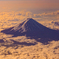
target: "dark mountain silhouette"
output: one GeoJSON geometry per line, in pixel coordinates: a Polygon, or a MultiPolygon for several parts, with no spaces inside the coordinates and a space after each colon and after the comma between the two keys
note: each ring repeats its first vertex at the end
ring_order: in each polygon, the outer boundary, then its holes
{"type": "Polygon", "coordinates": [[[50,29],[42,25],[33,19],[31,18],[27,18],[27,20],[26,20],[17,26],[6,29],[1,31],[2,32],[8,34],[13,34],[15,36],[13,37],[20,36],[24,36],[24,35],[28,38],[32,39],[33,38],[40,42],[44,43],[48,43],[46,42],[54,40],[59,40],[59,31],[50,29]],[[40,41],[39,39],[40,37],[40,41]]]}

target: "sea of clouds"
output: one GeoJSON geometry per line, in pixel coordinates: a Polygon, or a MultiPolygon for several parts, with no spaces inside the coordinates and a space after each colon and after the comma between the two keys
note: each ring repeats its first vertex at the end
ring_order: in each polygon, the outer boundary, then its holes
{"type": "MultiPolygon", "coordinates": [[[[0,45],[0,59],[59,59],[59,41],[52,41],[48,43],[50,44],[45,45],[40,42],[36,42],[36,40],[32,39],[28,39],[24,36],[12,37],[12,35],[8,35],[3,33],[0,33],[0,42],[1,40],[0,45]],[[30,43],[36,43],[34,42],[38,43],[36,45],[32,45],[28,46],[23,44],[19,45],[21,44],[18,44],[23,42],[26,42],[27,44],[30,43]],[[15,43],[12,41],[15,41],[19,43],[15,43]]],[[[59,11],[52,12],[48,13],[43,13],[39,14],[41,13],[35,14],[31,13],[33,12],[27,11],[16,11],[18,12],[13,11],[11,12],[1,12],[0,15],[0,31],[6,28],[13,27],[11,26],[16,26],[18,24],[22,22],[28,18],[32,18],[35,19],[35,20],[43,25],[52,29],[59,29],[59,25],[57,25],[55,25],[55,22],[57,22],[57,24],[58,24],[59,20],[59,11]]]]}

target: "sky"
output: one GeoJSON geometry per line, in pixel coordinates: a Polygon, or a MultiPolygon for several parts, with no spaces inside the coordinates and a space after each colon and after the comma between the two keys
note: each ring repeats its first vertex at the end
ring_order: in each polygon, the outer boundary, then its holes
{"type": "Polygon", "coordinates": [[[59,0],[0,0],[0,12],[4,11],[2,12],[6,11],[5,12],[15,11],[19,11],[23,10],[30,11],[34,13],[37,13],[50,12],[59,10],[59,0]]]}

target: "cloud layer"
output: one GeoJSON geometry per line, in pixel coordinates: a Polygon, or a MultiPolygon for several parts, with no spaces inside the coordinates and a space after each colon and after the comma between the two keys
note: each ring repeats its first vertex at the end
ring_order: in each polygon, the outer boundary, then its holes
{"type": "MultiPolygon", "coordinates": [[[[30,17],[30,18],[41,18],[42,20],[45,20],[45,19],[42,19],[42,18],[52,18],[56,20],[57,19],[58,20],[57,18],[59,18],[59,10],[54,12],[50,12],[50,13],[48,12],[48,13],[45,12],[45,13],[38,13],[38,14],[34,14],[32,12],[24,10],[23,11],[17,11],[17,12],[13,11],[12,12],[2,12],[0,13],[0,20],[14,20],[14,19],[20,19],[21,20],[28,17],[30,17]],[[56,19],[55,18],[56,18],[56,19]]],[[[47,19],[48,21],[49,19],[47,19]]],[[[51,21],[52,19],[50,19],[51,21]]]]}

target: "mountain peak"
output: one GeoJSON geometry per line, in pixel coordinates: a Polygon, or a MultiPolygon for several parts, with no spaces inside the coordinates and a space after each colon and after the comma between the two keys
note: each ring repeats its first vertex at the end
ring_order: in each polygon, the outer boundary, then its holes
{"type": "MultiPolygon", "coordinates": [[[[32,39],[33,38],[37,40],[38,41],[40,41],[44,43],[45,42],[51,41],[50,40],[52,41],[53,39],[55,40],[59,40],[59,31],[53,30],[46,27],[42,25],[33,19],[31,18],[27,18],[26,20],[16,26],[0,31],[7,34],[13,34],[15,36],[13,37],[20,36],[26,36],[28,39],[28,37],[32,39]],[[40,40],[38,39],[41,38],[40,40]],[[51,40],[51,39],[52,39],[52,40],[51,40]]],[[[3,41],[2,40],[2,42],[3,42],[3,41]]]]}
{"type": "Polygon", "coordinates": [[[31,18],[27,18],[26,20],[16,26],[0,31],[7,34],[12,34],[16,36],[18,35],[22,36],[21,35],[23,36],[24,35],[32,37],[49,37],[47,38],[51,37],[52,34],[54,38],[54,36],[57,38],[58,37],[59,38],[58,36],[59,36],[59,35],[55,30],[50,29],[42,25],[33,19],[31,18]],[[58,34],[58,35],[57,35],[54,34],[58,34]]]}
{"type": "Polygon", "coordinates": [[[16,33],[17,32],[21,33],[28,32],[34,32],[43,31],[44,28],[46,28],[42,25],[38,23],[38,22],[31,18],[27,18],[26,20],[16,26],[13,27],[8,29],[3,30],[2,32],[12,33],[15,32],[16,33]]]}
{"type": "Polygon", "coordinates": [[[27,18],[25,21],[25,23],[29,21],[31,22],[35,20],[31,18],[27,18]]]}
{"type": "Polygon", "coordinates": [[[31,18],[27,18],[27,20],[34,20],[31,18]]]}
{"type": "Polygon", "coordinates": [[[8,29],[3,30],[2,32],[12,33],[15,32],[16,33],[17,32],[21,33],[28,32],[35,32],[40,30],[41,31],[42,31],[44,27],[42,27],[42,25],[38,23],[38,22],[31,18],[27,18],[26,20],[16,26],[13,27],[8,29]],[[9,29],[10,29],[10,30],[9,31],[9,29]]]}

